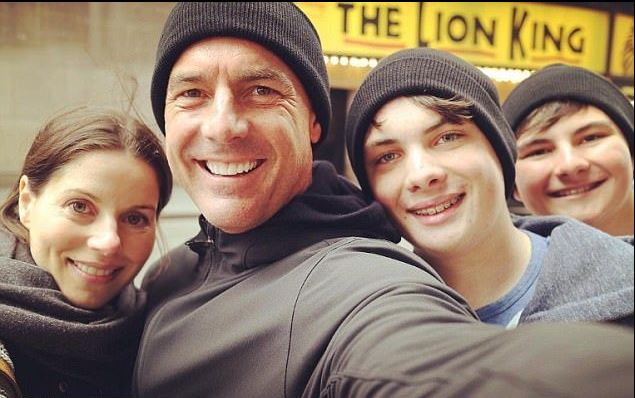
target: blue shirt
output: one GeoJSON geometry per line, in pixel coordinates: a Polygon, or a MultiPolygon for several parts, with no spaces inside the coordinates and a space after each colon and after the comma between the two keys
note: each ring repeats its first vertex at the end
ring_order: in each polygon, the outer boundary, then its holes
{"type": "Polygon", "coordinates": [[[501,325],[511,328],[516,326],[522,312],[532,298],[538,276],[540,272],[543,260],[548,248],[548,238],[543,237],[527,230],[522,231],[528,235],[531,241],[531,255],[529,263],[523,275],[519,281],[508,293],[498,300],[475,311],[482,321],[488,323],[501,325]]]}

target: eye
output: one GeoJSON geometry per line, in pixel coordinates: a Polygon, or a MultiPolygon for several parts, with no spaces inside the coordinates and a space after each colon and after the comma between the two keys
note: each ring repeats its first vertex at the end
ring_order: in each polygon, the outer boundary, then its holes
{"type": "Polygon", "coordinates": [[[266,96],[274,94],[275,92],[276,91],[271,88],[266,86],[256,86],[253,90],[254,94],[258,95],[259,96],[266,96]]]}
{"type": "Polygon", "coordinates": [[[190,89],[185,91],[181,94],[181,95],[188,98],[197,98],[201,96],[202,95],[200,90],[198,89],[190,89]]]}
{"type": "Polygon", "coordinates": [[[149,220],[148,219],[145,215],[136,213],[132,213],[132,214],[127,215],[125,219],[128,224],[135,226],[144,226],[149,224],[149,220]]]}
{"type": "Polygon", "coordinates": [[[582,137],[581,141],[582,143],[593,142],[603,138],[604,135],[596,133],[592,134],[589,134],[582,137]]]}
{"type": "Polygon", "coordinates": [[[399,156],[397,153],[392,152],[384,154],[378,158],[377,163],[382,164],[388,163],[393,161],[399,158],[399,156]]]}
{"type": "Polygon", "coordinates": [[[529,151],[524,151],[519,154],[519,159],[523,159],[531,157],[537,157],[551,153],[551,149],[547,148],[536,148],[538,149],[527,150],[529,151]]]}
{"type": "Polygon", "coordinates": [[[73,201],[69,203],[70,208],[75,212],[80,214],[84,214],[88,213],[89,209],[88,205],[86,202],[82,201],[73,201]]]}
{"type": "Polygon", "coordinates": [[[443,134],[442,134],[437,141],[437,144],[443,144],[457,141],[458,140],[462,137],[462,134],[458,132],[447,132],[443,134]]]}

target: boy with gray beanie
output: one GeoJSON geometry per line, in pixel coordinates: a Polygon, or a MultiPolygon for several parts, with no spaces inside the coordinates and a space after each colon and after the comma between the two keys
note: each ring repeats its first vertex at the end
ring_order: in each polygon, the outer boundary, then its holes
{"type": "Polygon", "coordinates": [[[529,211],[539,215],[562,214],[575,218],[613,235],[634,235],[633,150],[633,107],[627,97],[611,82],[602,76],[583,68],[559,64],[554,64],[537,71],[514,88],[503,105],[503,111],[516,135],[519,155],[516,164],[516,186],[513,198],[522,202],[529,211]]]}
{"type": "Polygon", "coordinates": [[[328,80],[319,39],[309,19],[292,3],[203,3],[178,3],[168,18],[159,43],[152,85],[153,110],[158,123],[165,135],[166,154],[175,177],[201,211],[199,235],[169,253],[169,266],[151,269],[143,283],[148,293],[148,316],[135,368],[133,395],[140,397],[214,397],[259,398],[302,397],[545,396],[632,396],[632,334],[620,329],[590,325],[543,325],[513,332],[479,322],[463,298],[441,281],[437,273],[417,256],[392,243],[400,239],[378,203],[367,203],[358,189],[323,162],[311,163],[312,147],[327,133],[330,116],[328,80]],[[615,364],[609,377],[602,363],[615,364]],[[529,341],[532,351],[520,349],[529,341]],[[531,365],[546,362],[549,367],[531,365]],[[580,367],[580,358],[589,359],[580,367]]]}
{"type": "Polygon", "coordinates": [[[562,218],[525,218],[512,222],[506,202],[513,188],[515,151],[514,136],[502,113],[496,89],[491,80],[475,67],[449,53],[426,48],[399,51],[382,60],[367,77],[354,97],[347,121],[347,147],[353,168],[365,193],[382,204],[403,235],[414,247],[414,251],[431,264],[447,283],[465,297],[483,321],[513,327],[519,322],[543,320],[615,321],[633,324],[633,246],[576,221],[562,218]]]}

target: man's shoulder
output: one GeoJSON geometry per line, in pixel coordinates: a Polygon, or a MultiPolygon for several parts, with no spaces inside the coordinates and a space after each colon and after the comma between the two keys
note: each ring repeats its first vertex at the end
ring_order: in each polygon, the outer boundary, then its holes
{"type": "Polygon", "coordinates": [[[354,274],[361,278],[369,277],[374,278],[380,277],[389,279],[396,278],[419,278],[422,274],[422,270],[428,276],[432,275],[435,279],[442,280],[429,264],[416,254],[404,247],[386,240],[360,237],[347,237],[328,241],[328,245],[322,249],[322,258],[318,265],[322,268],[332,272],[347,274],[354,274]]]}

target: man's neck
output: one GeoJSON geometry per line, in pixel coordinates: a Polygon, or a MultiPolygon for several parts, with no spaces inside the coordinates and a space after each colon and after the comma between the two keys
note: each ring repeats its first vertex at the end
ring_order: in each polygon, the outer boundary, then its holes
{"type": "Polygon", "coordinates": [[[444,253],[432,259],[428,254],[420,253],[420,255],[430,262],[443,278],[446,283],[462,295],[474,309],[478,309],[499,299],[511,290],[519,281],[527,268],[531,255],[531,242],[528,236],[513,225],[508,217],[490,225],[487,231],[483,231],[482,238],[477,241],[470,247],[459,253],[444,253]]]}

